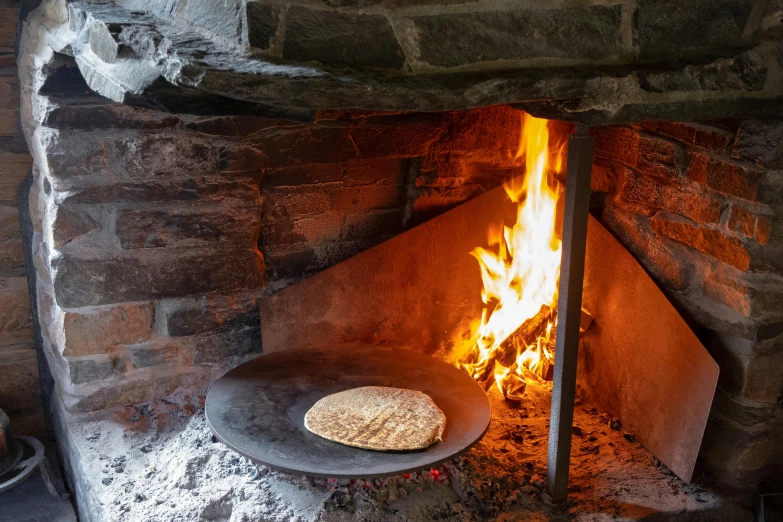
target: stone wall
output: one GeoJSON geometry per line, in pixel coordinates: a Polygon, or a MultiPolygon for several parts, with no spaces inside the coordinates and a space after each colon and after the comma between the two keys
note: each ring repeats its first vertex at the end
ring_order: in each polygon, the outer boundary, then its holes
{"type": "Polygon", "coordinates": [[[724,481],[740,485],[757,484],[783,468],[783,329],[783,120],[762,121],[725,121],[707,125],[655,122],[631,126],[592,128],[596,143],[593,177],[594,212],[621,239],[681,310],[720,366],[720,379],[701,453],[707,469],[724,481]]]}
{"type": "Polygon", "coordinates": [[[17,79],[15,45],[19,1],[0,1],[0,407],[10,415],[15,433],[40,436],[45,432],[38,373],[38,361],[36,353],[20,226],[17,192],[28,174],[32,161],[20,131],[19,122],[19,83],[17,79]]]}
{"type": "Polygon", "coordinates": [[[54,54],[38,40],[29,40],[22,71],[25,130],[35,161],[30,203],[34,228],[33,249],[38,282],[37,296],[44,346],[60,397],[71,412],[94,411],[157,400],[198,397],[219,373],[261,352],[258,298],[339,261],[501,183],[515,171],[521,113],[507,106],[448,113],[390,114],[369,112],[319,111],[312,120],[242,116],[200,117],[170,114],[113,103],[89,91],[72,57],[54,54]]]}

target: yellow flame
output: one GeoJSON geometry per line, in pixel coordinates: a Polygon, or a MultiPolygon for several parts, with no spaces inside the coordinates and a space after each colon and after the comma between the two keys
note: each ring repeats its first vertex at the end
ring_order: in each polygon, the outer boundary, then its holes
{"type": "Polygon", "coordinates": [[[505,189],[510,199],[518,204],[516,224],[512,227],[490,227],[488,234],[489,249],[478,247],[471,253],[479,262],[483,286],[482,299],[485,304],[475,344],[471,352],[461,364],[475,379],[486,378],[488,372],[492,371],[497,385],[507,398],[509,390],[521,388],[515,382],[522,378],[523,368],[540,371],[543,362],[552,358],[548,348],[552,327],[550,322],[545,333],[531,346],[518,347],[516,359],[511,367],[505,367],[497,360],[501,345],[526,321],[536,316],[544,304],[553,309],[556,304],[561,255],[561,242],[556,231],[556,216],[560,187],[555,181],[549,182],[547,175],[562,168],[564,147],[559,147],[550,166],[549,133],[546,120],[524,115],[522,135],[516,157],[525,157],[526,174],[522,183],[512,182],[506,184],[505,189]]]}

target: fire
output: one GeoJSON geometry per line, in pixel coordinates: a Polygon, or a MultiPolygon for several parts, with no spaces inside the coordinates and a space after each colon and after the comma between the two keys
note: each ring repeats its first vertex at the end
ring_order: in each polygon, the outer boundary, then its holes
{"type": "Polygon", "coordinates": [[[549,182],[548,176],[562,168],[563,147],[550,158],[548,121],[524,115],[522,134],[516,157],[525,159],[525,177],[520,186],[509,183],[504,186],[510,199],[517,204],[516,225],[491,227],[488,233],[489,248],[477,248],[470,253],[479,261],[483,286],[482,299],[485,305],[472,349],[459,365],[480,382],[494,382],[509,400],[520,400],[526,386],[525,373],[531,372],[541,377],[552,360],[550,344],[553,328],[553,312],[557,299],[561,254],[561,241],[556,230],[556,211],[561,189],[556,181],[549,182]],[[524,325],[532,322],[545,324],[545,331],[535,331],[532,342],[520,341],[514,334],[524,325]]]}

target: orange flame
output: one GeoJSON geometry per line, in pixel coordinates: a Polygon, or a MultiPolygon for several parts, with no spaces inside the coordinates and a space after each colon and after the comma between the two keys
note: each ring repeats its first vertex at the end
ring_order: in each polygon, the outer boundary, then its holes
{"type": "Polygon", "coordinates": [[[469,356],[459,364],[476,379],[484,379],[493,371],[495,383],[508,399],[519,400],[525,388],[524,370],[528,370],[541,375],[543,362],[551,362],[552,355],[548,348],[552,327],[550,321],[545,333],[529,346],[516,347],[517,353],[512,366],[506,367],[499,362],[501,346],[521,325],[538,314],[543,304],[553,309],[556,302],[561,258],[561,242],[556,230],[556,212],[561,190],[556,181],[550,186],[548,174],[562,169],[563,147],[555,153],[550,165],[549,134],[546,120],[524,115],[523,130],[516,158],[525,157],[526,174],[521,184],[512,182],[504,186],[510,199],[518,204],[516,224],[512,227],[491,227],[488,234],[489,249],[477,248],[471,253],[479,262],[483,286],[482,299],[485,304],[475,344],[469,356]]]}

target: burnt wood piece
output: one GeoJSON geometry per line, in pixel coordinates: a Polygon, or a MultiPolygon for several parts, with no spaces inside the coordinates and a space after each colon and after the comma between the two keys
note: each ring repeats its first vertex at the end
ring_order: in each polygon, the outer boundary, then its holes
{"type": "Polygon", "coordinates": [[[287,350],[261,356],[234,369],[214,383],[207,396],[205,410],[207,419],[215,435],[230,448],[254,461],[285,472],[309,476],[350,479],[388,476],[430,468],[465,452],[480,440],[488,428],[491,416],[490,404],[485,392],[469,375],[453,366],[420,353],[358,344],[287,350]],[[446,425],[441,441],[424,450],[397,452],[380,452],[351,447],[327,440],[308,431],[304,426],[304,415],[320,399],[331,394],[362,386],[387,386],[417,390],[429,395],[446,416],[446,425]]]}
{"type": "Polygon", "coordinates": [[[535,343],[538,337],[545,333],[546,327],[552,316],[551,308],[547,305],[542,305],[540,311],[533,317],[525,321],[507,340],[502,343],[501,347],[503,354],[499,359],[504,366],[509,366],[514,362],[517,352],[518,347],[530,346],[535,343]]]}
{"type": "Polygon", "coordinates": [[[588,136],[586,127],[580,125],[569,139],[562,242],[562,253],[558,305],[558,319],[556,343],[547,467],[547,490],[553,501],[558,503],[566,501],[569,468],[574,402],[576,387],[576,375],[581,316],[582,289],[583,283],[593,149],[593,138],[588,136]]]}

